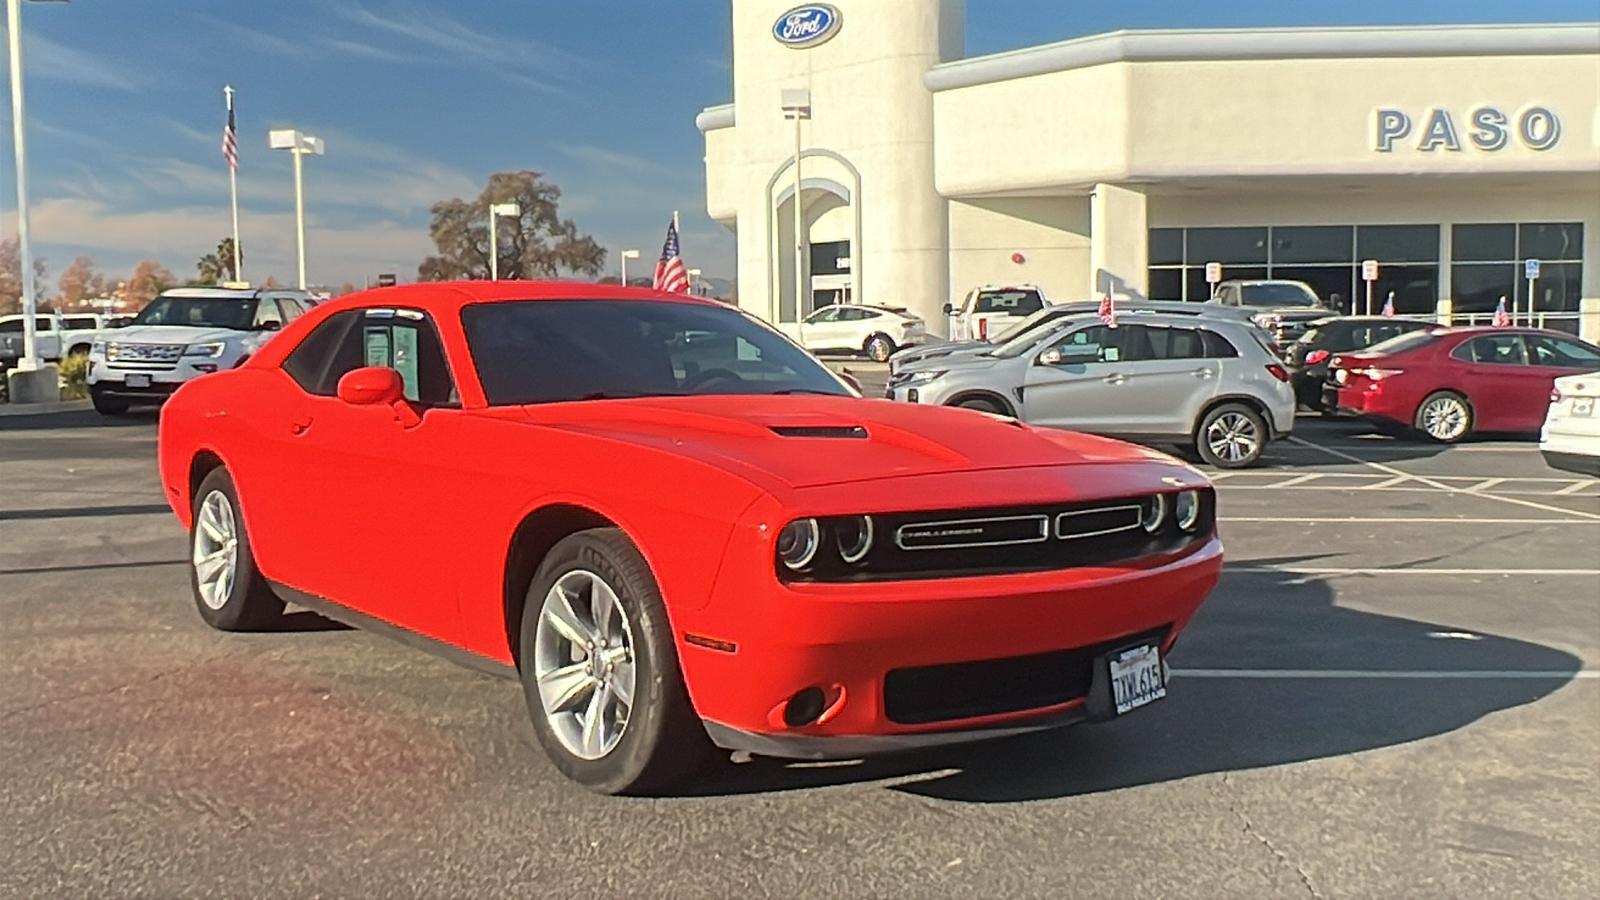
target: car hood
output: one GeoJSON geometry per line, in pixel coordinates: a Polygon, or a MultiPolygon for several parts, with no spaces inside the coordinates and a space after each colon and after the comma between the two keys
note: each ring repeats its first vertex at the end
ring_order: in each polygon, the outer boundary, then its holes
{"type": "Polygon", "coordinates": [[[210,342],[251,337],[259,333],[206,326],[154,325],[128,326],[103,332],[107,341],[121,343],[167,344],[186,344],[210,342]]]}
{"type": "Polygon", "coordinates": [[[902,368],[915,365],[924,361],[978,353],[995,348],[993,343],[985,341],[961,341],[957,342],[941,342],[903,350],[893,355],[890,360],[891,369],[897,371],[902,368]]]}
{"type": "Polygon", "coordinates": [[[1091,436],[1039,430],[1010,419],[967,410],[851,398],[810,395],[748,396],[725,395],[541,404],[522,408],[532,424],[655,447],[742,474],[766,473],[791,487],[804,488],[897,477],[1045,466],[1134,461],[1165,457],[1143,448],[1091,436]]]}

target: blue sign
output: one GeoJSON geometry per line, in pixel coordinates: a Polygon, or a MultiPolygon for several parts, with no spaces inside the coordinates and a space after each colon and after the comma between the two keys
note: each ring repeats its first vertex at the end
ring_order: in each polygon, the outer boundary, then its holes
{"type": "Polygon", "coordinates": [[[1525,278],[1528,280],[1536,280],[1540,278],[1540,273],[1541,261],[1536,258],[1529,258],[1525,260],[1525,278]]]}
{"type": "Polygon", "coordinates": [[[773,34],[777,41],[791,48],[802,49],[817,46],[832,38],[840,28],[842,20],[839,10],[830,4],[808,4],[793,8],[781,15],[773,25],[773,34]]]}

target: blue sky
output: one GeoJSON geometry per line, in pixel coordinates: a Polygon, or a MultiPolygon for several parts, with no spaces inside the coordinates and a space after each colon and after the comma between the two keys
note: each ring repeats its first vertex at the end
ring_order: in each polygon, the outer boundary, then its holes
{"type": "MultiPolygon", "coordinates": [[[[269,127],[296,127],[325,139],[328,155],[306,162],[309,277],[332,286],[393,271],[408,281],[429,249],[427,207],[440,199],[475,196],[492,170],[528,168],[541,171],[564,189],[562,212],[608,247],[611,272],[621,247],[640,247],[645,265],[657,254],[670,213],[681,209],[685,261],[713,276],[732,275],[733,238],[703,214],[703,146],[692,120],[700,108],[729,100],[729,0],[684,0],[675,4],[614,0],[75,0],[69,3],[25,3],[22,11],[29,134],[30,184],[36,252],[48,260],[50,293],[63,266],[84,252],[111,276],[125,275],[141,257],[158,258],[182,278],[193,274],[195,260],[229,232],[226,169],[219,152],[224,82],[237,88],[242,239],[248,278],[294,275],[292,185],[289,155],[265,146],[269,127]]],[[[967,53],[973,55],[1120,28],[1157,27],[1594,20],[1600,13],[1596,0],[1338,0],[1150,0],[1140,3],[1045,0],[967,0],[967,53]]],[[[14,177],[9,152],[0,152],[0,233],[14,234],[14,177]]]]}

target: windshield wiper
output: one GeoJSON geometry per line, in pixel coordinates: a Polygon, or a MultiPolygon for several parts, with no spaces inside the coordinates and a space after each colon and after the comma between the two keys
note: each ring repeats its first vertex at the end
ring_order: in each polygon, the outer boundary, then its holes
{"type": "Polygon", "coordinates": [[[833,391],[809,388],[790,388],[768,392],[774,395],[813,394],[828,396],[846,396],[833,391]]]}

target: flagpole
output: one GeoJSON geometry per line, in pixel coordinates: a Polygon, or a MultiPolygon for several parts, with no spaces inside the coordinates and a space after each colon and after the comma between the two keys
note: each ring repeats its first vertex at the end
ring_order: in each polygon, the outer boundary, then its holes
{"type": "MultiPolygon", "coordinates": [[[[232,219],[233,253],[234,257],[234,280],[243,282],[242,263],[242,249],[240,243],[237,192],[237,182],[236,165],[229,165],[230,179],[230,196],[232,219]]],[[[225,85],[224,89],[230,125],[233,125],[233,90],[230,85],[225,85]]]]}

